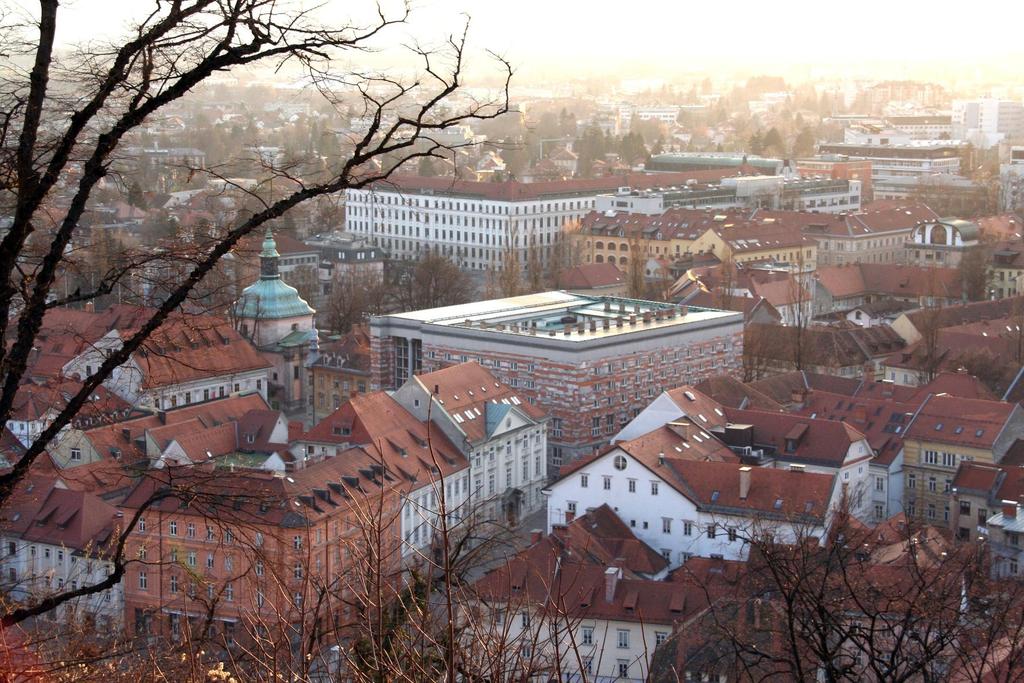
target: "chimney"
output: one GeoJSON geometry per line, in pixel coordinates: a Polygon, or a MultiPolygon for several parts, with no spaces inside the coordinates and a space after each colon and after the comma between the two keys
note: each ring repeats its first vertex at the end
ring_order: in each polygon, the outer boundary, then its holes
{"type": "Polygon", "coordinates": [[[1018,505],[1016,501],[1010,500],[1002,500],[1001,502],[1003,515],[1005,519],[1015,519],[1017,515],[1017,509],[1018,505]]]}
{"type": "Polygon", "coordinates": [[[95,305],[93,301],[87,301],[84,306],[84,310],[89,313],[95,313],[95,305]]]}
{"type": "Polygon", "coordinates": [[[533,545],[541,541],[543,537],[543,530],[539,529],[532,529],[530,532],[530,544],[533,545]]]}
{"type": "Polygon", "coordinates": [[[800,404],[804,403],[807,394],[806,389],[802,388],[796,388],[791,391],[791,402],[795,404],[800,404]]]}
{"type": "Polygon", "coordinates": [[[605,598],[606,602],[610,603],[614,601],[615,594],[619,577],[620,579],[621,569],[614,567],[608,567],[605,572],[605,598]]]}
{"type": "Polygon", "coordinates": [[[751,483],[751,466],[741,466],[739,470],[740,487],[739,496],[741,500],[747,500],[751,483]]]}

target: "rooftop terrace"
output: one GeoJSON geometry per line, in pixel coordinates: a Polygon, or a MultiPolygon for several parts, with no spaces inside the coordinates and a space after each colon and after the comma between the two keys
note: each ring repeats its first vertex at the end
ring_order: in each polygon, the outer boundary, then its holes
{"type": "Polygon", "coordinates": [[[564,342],[579,342],[648,330],[687,326],[716,321],[726,323],[741,319],[736,312],[609,296],[585,296],[558,290],[527,295],[398,314],[387,317],[453,328],[480,330],[507,335],[553,338],[564,342]]]}

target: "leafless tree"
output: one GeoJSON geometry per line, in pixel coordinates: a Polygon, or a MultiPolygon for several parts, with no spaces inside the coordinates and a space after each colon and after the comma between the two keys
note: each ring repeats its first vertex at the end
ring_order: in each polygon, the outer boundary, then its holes
{"type": "MultiPolygon", "coordinates": [[[[0,509],[49,444],[86,403],[92,393],[193,295],[196,288],[243,236],[305,202],[384,180],[399,165],[413,158],[440,157],[449,151],[431,138],[433,132],[467,120],[491,118],[506,111],[510,66],[498,57],[504,86],[492,101],[454,100],[463,87],[466,31],[453,35],[441,51],[412,47],[423,66],[418,76],[405,81],[385,75],[341,70],[340,60],[373,48],[377,40],[408,17],[408,10],[390,16],[382,11],[368,24],[327,25],[301,4],[271,0],[175,0],[153,4],[123,41],[91,45],[64,58],[54,47],[61,15],[57,0],[40,0],[36,22],[18,26],[10,14],[3,16],[0,31],[6,36],[3,74],[0,84],[0,207],[13,218],[0,243],[0,335],[8,342],[0,346],[0,415],[6,423],[47,310],[80,304],[111,293],[130,276],[132,268],[115,269],[91,285],[64,296],[55,286],[94,192],[117,168],[120,150],[141,125],[218,73],[249,67],[300,68],[330,106],[342,106],[342,92],[357,94],[369,126],[365,133],[351,137],[343,155],[331,161],[323,174],[307,181],[291,167],[267,162],[261,166],[276,190],[263,196],[254,193],[255,211],[224,226],[134,332],[108,354],[10,470],[0,474],[0,509]],[[32,65],[27,71],[19,67],[25,57],[32,65]],[[58,215],[50,211],[57,202],[62,206],[58,215]]],[[[72,598],[107,587],[95,584],[53,595],[27,609],[11,611],[4,618],[7,625],[44,613],[72,598]]]]}

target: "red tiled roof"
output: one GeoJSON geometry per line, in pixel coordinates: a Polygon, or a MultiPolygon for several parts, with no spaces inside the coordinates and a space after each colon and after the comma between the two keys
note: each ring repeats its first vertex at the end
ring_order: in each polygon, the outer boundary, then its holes
{"type": "Polygon", "coordinates": [[[423,388],[438,400],[440,408],[450,415],[461,414],[462,422],[454,421],[472,443],[478,443],[487,440],[487,411],[492,409],[495,402],[510,404],[530,418],[537,421],[544,420],[545,414],[542,409],[521,398],[516,390],[498,381],[492,373],[475,361],[468,361],[432,372],[415,376],[423,388]],[[466,419],[466,413],[473,410],[474,419],[466,419]]]}
{"type": "Polygon", "coordinates": [[[560,273],[558,283],[560,289],[589,289],[603,287],[609,287],[622,284],[625,280],[625,276],[613,263],[594,263],[578,265],[560,273]]]}
{"type": "Polygon", "coordinates": [[[1009,419],[1017,404],[947,396],[931,396],[924,403],[906,432],[906,437],[979,448],[991,448],[1009,419]]]}
{"type": "Polygon", "coordinates": [[[782,414],[757,410],[746,410],[727,408],[726,413],[730,422],[739,425],[751,425],[753,429],[753,447],[769,446],[775,450],[775,458],[839,468],[844,463],[851,444],[866,438],[859,430],[844,422],[810,417],[802,415],[782,414]]]}
{"type": "Polygon", "coordinates": [[[316,442],[358,445],[377,456],[389,470],[398,473],[411,488],[416,488],[436,479],[440,475],[447,476],[467,467],[467,462],[458,450],[441,431],[418,420],[384,391],[356,396],[311,428],[301,439],[316,442]]]}

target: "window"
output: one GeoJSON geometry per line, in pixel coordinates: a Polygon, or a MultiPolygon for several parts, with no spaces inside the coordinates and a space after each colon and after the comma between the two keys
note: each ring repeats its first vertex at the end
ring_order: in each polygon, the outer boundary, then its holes
{"type": "Polygon", "coordinates": [[[651,495],[658,495],[659,486],[659,482],[655,481],[651,481],[651,495]]]}
{"type": "Polygon", "coordinates": [[[636,491],[636,483],[637,483],[635,479],[629,479],[628,482],[628,492],[633,493],[637,492],[636,491]]]}
{"type": "Polygon", "coordinates": [[[971,515],[971,505],[970,501],[962,500],[959,503],[960,514],[971,515]]]}
{"type": "Polygon", "coordinates": [[[187,553],[187,562],[188,566],[193,568],[197,566],[197,554],[194,550],[187,553]]]}
{"type": "Polygon", "coordinates": [[[225,598],[227,602],[234,602],[234,593],[232,584],[228,583],[225,587],[224,592],[225,598]]]}
{"type": "Polygon", "coordinates": [[[876,503],[874,506],[874,516],[876,520],[882,520],[884,517],[884,505],[880,503],[876,503]]]}
{"type": "Polygon", "coordinates": [[[81,460],[81,448],[71,448],[70,451],[70,460],[76,462],[81,460]]]}
{"type": "Polygon", "coordinates": [[[589,474],[581,474],[580,480],[580,484],[581,488],[587,488],[589,483],[589,474]]]}
{"type": "Polygon", "coordinates": [[[206,530],[206,541],[211,542],[214,540],[214,531],[212,526],[207,525],[206,530]]]}
{"type": "Polygon", "coordinates": [[[629,678],[629,660],[619,659],[617,662],[618,676],[621,678],[629,678]]]}
{"type": "Polygon", "coordinates": [[[707,532],[707,538],[712,539],[716,538],[716,525],[712,523],[707,526],[706,534],[707,532]]]}
{"type": "Polygon", "coordinates": [[[215,565],[215,559],[213,553],[208,553],[206,559],[206,568],[211,571],[215,565]]]}
{"type": "Polygon", "coordinates": [[[137,523],[137,531],[140,533],[146,533],[146,524],[145,517],[140,517],[137,523]]]}
{"type": "Polygon", "coordinates": [[[627,629],[617,629],[617,647],[624,649],[629,647],[630,635],[630,631],[627,629]]]}
{"type": "Polygon", "coordinates": [[[928,490],[931,492],[935,492],[937,489],[937,484],[936,477],[930,476],[928,479],[928,490]]]}
{"type": "Polygon", "coordinates": [[[611,490],[611,484],[612,480],[611,476],[605,475],[603,478],[603,490],[611,490]]]}
{"type": "Polygon", "coordinates": [[[688,536],[692,536],[692,522],[688,521],[683,521],[683,535],[688,536]]]}
{"type": "Polygon", "coordinates": [[[169,589],[171,593],[177,593],[179,589],[178,578],[177,576],[172,574],[169,580],[169,589]]]}
{"type": "Polygon", "coordinates": [[[907,478],[907,489],[916,489],[916,473],[908,473],[907,478]]]}
{"type": "Polygon", "coordinates": [[[169,536],[176,537],[177,535],[177,521],[169,521],[169,536]]]}
{"type": "Polygon", "coordinates": [[[188,538],[195,538],[195,524],[191,522],[187,524],[186,530],[186,534],[188,538]]]}
{"type": "Polygon", "coordinates": [[[593,637],[594,633],[594,627],[582,627],[581,644],[584,645],[593,645],[594,643],[593,637]]]}
{"type": "Polygon", "coordinates": [[[731,527],[727,529],[728,539],[731,542],[735,542],[737,539],[737,530],[731,527]]]}
{"type": "Polygon", "coordinates": [[[138,585],[140,590],[144,591],[148,590],[148,580],[147,575],[145,570],[139,572],[138,577],[138,585]]]}
{"type": "Polygon", "coordinates": [[[875,480],[876,491],[881,492],[885,490],[885,477],[878,476],[875,480]]]}
{"type": "Polygon", "coordinates": [[[672,519],[670,518],[662,518],[662,529],[663,533],[667,534],[671,533],[671,529],[672,519]]]}
{"type": "Polygon", "coordinates": [[[613,464],[616,470],[621,471],[625,469],[627,465],[627,460],[622,454],[614,456],[616,457],[613,460],[613,464]]]}
{"type": "Polygon", "coordinates": [[[657,631],[655,633],[655,645],[658,646],[662,645],[667,639],[669,632],[657,631]]]}
{"type": "Polygon", "coordinates": [[[302,547],[302,537],[299,535],[295,535],[293,538],[293,548],[299,551],[302,547]]]}
{"type": "Polygon", "coordinates": [[[296,562],[293,567],[293,577],[298,580],[302,579],[303,574],[303,570],[301,562],[296,562]]]}
{"type": "Polygon", "coordinates": [[[528,612],[523,611],[520,615],[521,625],[523,629],[529,628],[530,624],[530,617],[528,612]]]}
{"type": "Polygon", "coordinates": [[[255,563],[255,572],[256,576],[263,576],[264,572],[264,564],[262,560],[257,560],[255,563]]]}

